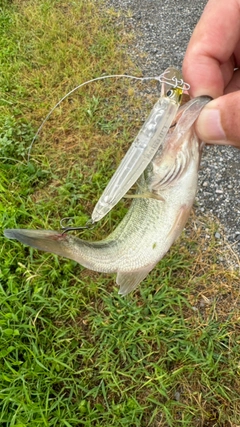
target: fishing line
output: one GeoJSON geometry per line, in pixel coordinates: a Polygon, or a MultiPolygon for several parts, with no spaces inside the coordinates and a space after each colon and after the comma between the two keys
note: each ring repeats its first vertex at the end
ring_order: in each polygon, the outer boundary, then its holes
{"type": "Polygon", "coordinates": [[[110,78],[128,78],[137,80],[142,81],[151,80],[155,80],[161,83],[167,83],[173,87],[173,88],[177,88],[182,89],[187,91],[190,89],[190,85],[182,80],[184,79],[179,80],[175,77],[167,78],[168,69],[166,71],[159,75],[160,76],[140,77],[125,74],[121,74],[102,76],[89,80],[79,85],[74,88],[60,99],[57,103],[50,111],[44,119],[33,138],[28,150],[28,161],[29,163],[32,147],[37,137],[41,131],[46,122],[49,118],[55,109],[70,95],[82,87],[93,82],[110,78]]]}

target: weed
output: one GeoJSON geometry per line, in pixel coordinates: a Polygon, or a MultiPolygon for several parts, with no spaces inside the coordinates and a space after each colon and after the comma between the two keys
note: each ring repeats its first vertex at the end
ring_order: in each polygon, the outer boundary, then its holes
{"type": "Polygon", "coordinates": [[[12,157],[16,159],[23,159],[26,157],[27,149],[31,142],[34,135],[34,130],[30,124],[21,120],[18,123],[13,116],[11,117],[7,117],[4,122],[0,134],[0,156],[2,161],[6,160],[12,157]]]}

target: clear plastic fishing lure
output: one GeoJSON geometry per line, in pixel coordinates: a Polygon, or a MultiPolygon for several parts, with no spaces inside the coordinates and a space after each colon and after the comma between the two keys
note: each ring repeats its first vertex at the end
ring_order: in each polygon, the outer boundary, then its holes
{"type": "Polygon", "coordinates": [[[190,88],[182,80],[180,71],[174,68],[170,67],[157,78],[162,83],[161,90],[161,96],[154,106],[147,119],[135,139],[104,191],[94,209],[91,218],[93,223],[98,221],[104,217],[118,202],[127,192],[137,180],[150,162],[160,146],[163,142],[180,105],[183,90],[190,88]]]}

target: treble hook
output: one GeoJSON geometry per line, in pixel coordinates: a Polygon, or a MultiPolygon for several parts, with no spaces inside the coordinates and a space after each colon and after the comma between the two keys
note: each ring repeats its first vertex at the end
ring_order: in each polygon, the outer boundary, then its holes
{"type": "Polygon", "coordinates": [[[66,217],[60,220],[60,226],[63,231],[62,230],[62,235],[63,235],[68,232],[71,231],[81,230],[88,229],[90,230],[94,228],[95,226],[92,221],[91,219],[87,221],[85,225],[83,226],[78,226],[74,227],[70,226],[63,226],[63,222],[67,220],[71,219],[71,217],[66,217]]]}

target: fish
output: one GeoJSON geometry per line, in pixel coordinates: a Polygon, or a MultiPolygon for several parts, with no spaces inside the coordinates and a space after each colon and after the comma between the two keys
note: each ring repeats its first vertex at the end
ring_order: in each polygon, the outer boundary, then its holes
{"type": "Polygon", "coordinates": [[[204,96],[193,99],[180,108],[164,142],[146,169],[137,182],[137,191],[132,196],[132,203],[126,215],[115,229],[104,240],[89,242],[62,231],[19,229],[8,229],[4,230],[5,237],[16,240],[37,249],[59,255],[73,260],[89,269],[100,272],[117,274],[116,281],[120,288],[118,293],[124,296],[135,289],[163,257],[181,233],[189,216],[196,195],[198,171],[203,143],[198,138],[194,129],[194,123],[203,107],[210,101],[210,97],[204,96]]]}
{"type": "Polygon", "coordinates": [[[137,135],[105,189],[93,210],[91,217],[93,223],[98,221],[104,217],[118,202],[134,184],[146,168],[165,139],[167,133],[181,103],[184,84],[181,78],[181,72],[173,67],[168,67],[162,75],[161,83],[161,95],[155,104],[147,119],[141,128],[137,135]]]}

